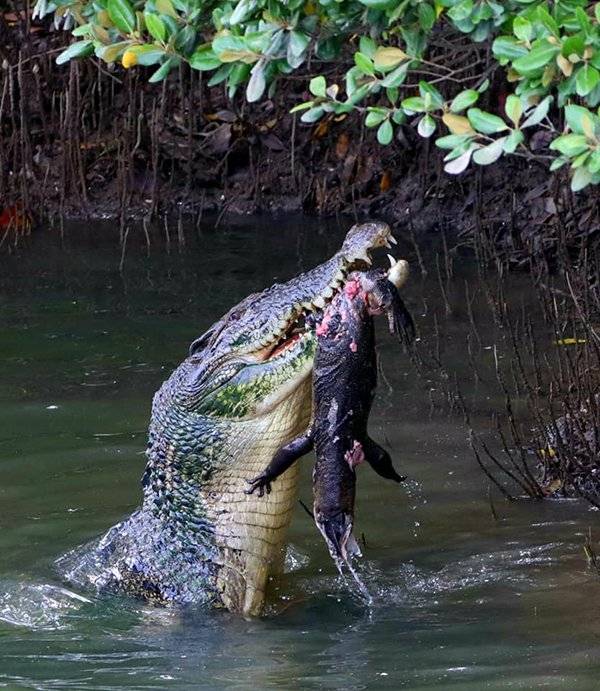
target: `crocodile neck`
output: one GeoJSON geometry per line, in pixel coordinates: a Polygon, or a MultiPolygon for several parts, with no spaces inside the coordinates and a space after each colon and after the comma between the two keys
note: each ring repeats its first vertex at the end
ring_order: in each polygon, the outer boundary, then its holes
{"type": "Polygon", "coordinates": [[[174,388],[166,385],[156,396],[151,427],[147,466],[144,478],[144,500],[141,511],[164,536],[163,543],[175,545],[198,561],[209,561],[213,565],[215,597],[228,609],[250,615],[260,614],[264,601],[269,576],[280,570],[283,560],[286,535],[294,507],[297,487],[297,468],[293,467],[283,475],[266,497],[245,494],[248,478],[258,474],[269,462],[278,449],[303,431],[308,425],[311,409],[311,383],[308,377],[270,412],[256,418],[235,421],[184,415],[173,402],[165,399],[174,388]],[[174,438],[172,430],[188,430],[174,438]],[[164,411],[171,411],[167,420],[162,417],[164,411]]]}

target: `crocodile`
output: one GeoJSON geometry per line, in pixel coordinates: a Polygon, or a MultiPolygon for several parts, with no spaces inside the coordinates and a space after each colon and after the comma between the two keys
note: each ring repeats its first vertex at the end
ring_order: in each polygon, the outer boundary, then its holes
{"type": "Polygon", "coordinates": [[[267,499],[246,494],[246,479],[264,468],[279,449],[305,431],[311,418],[311,375],[316,348],[315,317],[320,317],[335,295],[343,291],[351,272],[369,269],[372,249],[396,243],[387,224],[380,221],[354,225],[332,258],[308,272],[245,298],[191,344],[187,358],[179,365],[154,396],[147,444],[147,464],[142,478],[143,498],[140,508],[95,540],[57,559],[57,569],[69,583],[103,592],[125,593],[157,603],[197,604],[224,608],[251,617],[263,612],[269,578],[282,570],[286,533],[295,503],[298,474],[296,466],[284,473],[267,499]]]}

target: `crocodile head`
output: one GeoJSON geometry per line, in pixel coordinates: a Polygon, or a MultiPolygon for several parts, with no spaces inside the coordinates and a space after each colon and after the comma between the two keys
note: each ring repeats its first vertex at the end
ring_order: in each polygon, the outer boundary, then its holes
{"type": "Polygon", "coordinates": [[[371,222],[355,225],[349,231],[341,248],[329,261],[285,283],[275,285],[261,292],[249,296],[233,308],[190,346],[190,362],[194,364],[184,394],[196,412],[206,415],[233,419],[248,418],[268,414],[310,373],[315,346],[314,325],[335,295],[342,290],[351,271],[368,268],[371,263],[370,251],[379,247],[389,247],[395,241],[387,224],[371,222]]]}
{"type": "Polygon", "coordinates": [[[244,299],[191,345],[189,356],[155,396],[150,432],[149,462],[146,477],[145,504],[151,505],[179,535],[184,544],[189,526],[198,525],[210,526],[217,556],[216,590],[222,603],[231,610],[256,615],[263,606],[268,578],[277,569],[283,550],[286,530],[295,504],[296,467],[285,472],[266,499],[245,493],[247,479],[259,473],[269,463],[276,451],[307,427],[311,412],[311,375],[316,345],[315,324],[335,295],[343,289],[351,271],[369,269],[371,250],[395,242],[386,223],[363,223],[350,229],[340,250],[327,262],[285,283],[278,284],[244,299]],[[166,481],[171,481],[168,502],[164,496],[166,481]]]}

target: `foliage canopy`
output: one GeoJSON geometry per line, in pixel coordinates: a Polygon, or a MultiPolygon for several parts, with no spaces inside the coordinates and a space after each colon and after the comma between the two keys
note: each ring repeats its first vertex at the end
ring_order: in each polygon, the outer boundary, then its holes
{"type": "Polygon", "coordinates": [[[415,124],[421,138],[436,136],[435,144],[445,151],[445,171],[457,175],[471,164],[490,165],[506,153],[539,158],[529,145],[531,131],[545,130],[552,171],[568,163],[572,169],[571,186],[575,192],[600,179],[600,3],[573,0],[236,0],[37,0],[35,15],[54,14],[56,25],[71,30],[77,40],[58,56],[57,63],[94,55],[108,63],[120,62],[126,69],[138,65],[155,67],[149,81],[158,83],[183,61],[194,69],[212,73],[208,85],[224,84],[231,99],[242,86],[250,103],[274,93],[279,81],[300,68],[308,75],[311,99],[295,106],[303,121],[311,123],[357,111],[382,145],[390,145],[400,124],[415,124]],[[477,106],[495,70],[502,70],[512,92],[485,110],[477,106]],[[323,73],[332,65],[345,71],[338,83],[329,83],[323,73]]]}

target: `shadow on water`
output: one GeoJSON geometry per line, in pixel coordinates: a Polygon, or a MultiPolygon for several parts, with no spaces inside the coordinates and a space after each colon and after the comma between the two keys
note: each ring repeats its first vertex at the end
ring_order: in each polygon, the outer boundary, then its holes
{"type": "MultiPolygon", "coordinates": [[[[285,576],[274,584],[267,617],[248,622],[223,612],[163,609],[128,600],[70,591],[58,579],[53,564],[56,557],[104,531],[137,505],[151,395],[186,352],[187,344],[242,296],[307,269],[336,250],[344,229],[292,218],[273,229],[268,221],[233,226],[189,240],[184,253],[146,253],[131,242],[122,273],[119,250],[101,238],[101,226],[88,242],[75,242],[80,227],[67,228],[67,249],[60,249],[47,234],[32,238],[32,250],[7,258],[0,280],[0,382],[0,460],[4,476],[0,491],[0,686],[48,689],[189,688],[223,689],[308,688],[593,688],[600,672],[598,581],[587,568],[581,547],[598,514],[580,500],[505,502],[476,465],[462,417],[441,404],[451,388],[435,373],[417,376],[411,363],[382,331],[379,345],[383,372],[371,422],[372,435],[390,449],[398,470],[411,478],[404,486],[389,485],[364,468],[359,468],[356,533],[363,536],[361,576],[375,599],[369,608],[338,575],[314,526],[299,506],[292,527],[285,576]]],[[[476,272],[468,262],[455,263],[453,284],[443,292],[434,267],[424,281],[415,274],[405,294],[427,348],[442,355],[445,369],[460,384],[475,430],[494,447],[494,416],[505,404],[493,375],[498,329],[476,287],[476,272]],[[473,358],[467,357],[465,339],[474,318],[482,341],[473,358]],[[472,314],[463,306],[464,283],[471,287],[472,314]]],[[[516,276],[506,294],[506,301],[522,304],[531,290],[526,276],[516,276]]],[[[310,458],[302,464],[301,499],[310,504],[310,458]]],[[[423,253],[425,263],[436,267],[435,251],[423,253]]],[[[411,252],[409,243],[402,239],[398,256],[411,252]]]]}

